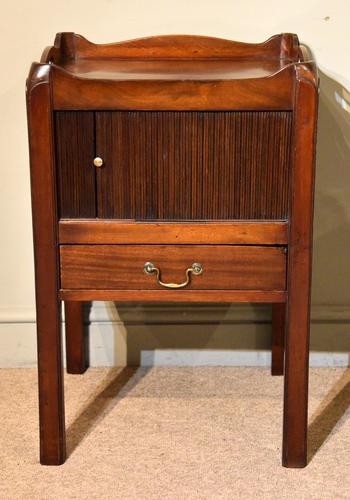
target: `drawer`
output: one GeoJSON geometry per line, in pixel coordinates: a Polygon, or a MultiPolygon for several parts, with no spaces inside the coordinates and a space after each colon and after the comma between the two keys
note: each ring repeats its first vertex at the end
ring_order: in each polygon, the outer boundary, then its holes
{"type": "Polygon", "coordinates": [[[286,290],[286,256],[283,247],[213,245],[61,245],[60,250],[61,289],[79,289],[152,290],[170,290],[159,283],[158,279],[165,284],[183,284],[182,288],[197,290],[286,290]],[[148,265],[149,274],[145,273],[144,263],[152,263],[154,267],[153,272],[150,264],[148,265]],[[201,264],[202,272],[197,275],[198,267],[190,267],[195,263],[201,264]]]}

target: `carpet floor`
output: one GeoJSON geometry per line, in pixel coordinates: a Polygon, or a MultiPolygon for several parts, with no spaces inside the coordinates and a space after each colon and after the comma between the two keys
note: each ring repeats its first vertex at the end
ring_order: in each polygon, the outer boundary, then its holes
{"type": "Polygon", "coordinates": [[[282,407],[283,377],[271,377],[268,369],[219,367],[158,367],[150,369],[116,368],[90,369],[82,376],[65,375],[67,442],[69,457],[64,465],[57,467],[41,466],[38,462],[38,425],[36,369],[0,369],[0,499],[7,499],[213,499],[350,499],[350,369],[330,368],[311,369],[309,407],[309,465],[304,469],[286,469],[281,466],[282,407]]]}

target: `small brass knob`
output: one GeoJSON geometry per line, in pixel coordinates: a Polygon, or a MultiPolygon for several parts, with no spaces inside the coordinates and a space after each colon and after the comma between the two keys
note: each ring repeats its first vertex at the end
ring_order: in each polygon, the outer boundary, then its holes
{"type": "Polygon", "coordinates": [[[93,163],[95,167],[102,167],[104,162],[103,163],[103,159],[99,157],[95,157],[97,158],[94,158],[93,163]]]}

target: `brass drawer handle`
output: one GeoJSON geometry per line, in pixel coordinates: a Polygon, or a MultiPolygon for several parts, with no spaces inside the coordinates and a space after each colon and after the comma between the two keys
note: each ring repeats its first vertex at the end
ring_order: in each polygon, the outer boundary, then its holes
{"type": "Polygon", "coordinates": [[[165,283],[161,281],[160,270],[151,262],[146,262],[144,265],[144,272],[149,275],[156,273],[157,279],[157,283],[162,286],[166,288],[175,289],[183,288],[187,286],[190,282],[190,277],[191,273],[198,275],[202,274],[203,270],[201,264],[197,263],[193,263],[191,267],[186,270],[186,281],[182,283],[178,284],[174,283],[165,283]]]}

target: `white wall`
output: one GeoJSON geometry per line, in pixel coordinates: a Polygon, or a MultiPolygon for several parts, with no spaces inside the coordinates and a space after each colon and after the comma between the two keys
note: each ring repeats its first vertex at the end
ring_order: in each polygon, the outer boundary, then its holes
{"type": "MultiPolygon", "coordinates": [[[[312,346],[316,353],[314,363],[347,363],[350,340],[350,270],[349,259],[350,233],[349,229],[350,211],[350,89],[349,25],[350,5],[346,0],[296,0],[292,2],[249,0],[196,1],[170,0],[127,1],[105,0],[63,0],[56,2],[45,0],[33,0],[29,2],[3,2],[1,7],[0,36],[2,75],[0,82],[0,108],[1,194],[0,201],[1,231],[0,260],[1,271],[0,292],[0,366],[27,365],[35,362],[34,309],[34,292],[27,141],[24,90],[25,79],[31,62],[39,59],[43,47],[52,44],[56,31],[75,31],[96,42],[109,42],[156,34],[183,33],[210,35],[245,41],[261,41],[278,32],[294,32],[313,49],[321,70],[321,86],[315,224],[315,252],[314,265],[312,346]]],[[[138,362],[142,349],[144,362],[223,363],[267,363],[269,356],[258,352],[269,349],[269,329],[267,324],[256,323],[257,318],[266,323],[270,317],[267,309],[237,306],[168,308],[143,307],[139,305],[135,316],[130,307],[97,310],[98,319],[92,325],[92,358],[95,363],[138,362]],[[114,319],[117,314],[126,316],[126,322],[114,319]],[[208,348],[204,353],[195,349],[208,348]]]]}

